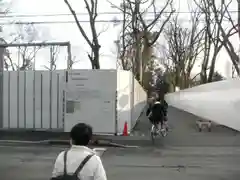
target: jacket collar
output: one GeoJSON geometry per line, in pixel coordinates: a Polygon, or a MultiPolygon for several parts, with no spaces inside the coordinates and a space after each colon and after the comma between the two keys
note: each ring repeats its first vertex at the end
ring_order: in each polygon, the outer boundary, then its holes
{"type": "Polygon", "coordinates": [[[93,150],[85,146],[81,146],[73,145],[72,144],[71,149],[76,150],[78,150],[87,151],[91,153],[95,153],[93,150]]]}

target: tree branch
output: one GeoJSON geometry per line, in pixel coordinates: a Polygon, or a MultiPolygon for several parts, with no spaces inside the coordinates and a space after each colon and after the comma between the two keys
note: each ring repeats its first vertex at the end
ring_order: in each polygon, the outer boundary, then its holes
{"type": "Polygon", "coordinates": [[[68,0],[64,0],[65,3],[69,9],[74,18],[78,28],[80,31],[82,35],[90,47],[93,48],[93,46],[86,33],[79,22],[79,21],[75,12],[71,6],[68,0]]]}

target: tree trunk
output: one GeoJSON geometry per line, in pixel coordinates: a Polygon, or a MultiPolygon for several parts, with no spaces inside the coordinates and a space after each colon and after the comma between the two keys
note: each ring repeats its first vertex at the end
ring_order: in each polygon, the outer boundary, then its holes
{"type": "Polygon", "coordinates": [[[202,65],[200,76],[201,80],[202,85],[203,84],[207,83],[207,73],[209,58],[210,52],[210,48],[211,40],[208,34],[208,32],[207,32],[209,27],[207,23],[207,28],[205,33],[204,48],[204,55],[202,65]]]}
{"type": "Polygon", "coordinates": [[[100,49],[98,48],[97,47],[94,53],[94,65],[95,69],[100,69],[100,65],[99,60],[100,59],[99,52],[100,49]]]}
{"type": "MultiPolygon", "coordinates": [[[[239,46],[240,46],[240,0],[238,0],[238,35],[239,35],[239,46]]],[[[240,48],[240,47],[239,47],[240,48]]],[[[239,51],[240,51],[240,50],[239,51]]]]}
{"type": "Polygon", "coordinates": [[[218,52],[215,51],[211,61],[211,64],[208,76],[208,78],[207,82],[212,82],[213,80],[213,78],[215,70],[215,65],[218,52]]]}

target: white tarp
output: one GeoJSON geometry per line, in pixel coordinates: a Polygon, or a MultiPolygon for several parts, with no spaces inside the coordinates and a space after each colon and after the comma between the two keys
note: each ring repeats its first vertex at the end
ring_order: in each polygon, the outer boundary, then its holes
{"type": "Polygon", "coordinates": [[[132,81],[132,75],[130,71],[114,70],[73,70],[69,72],[69,79],[66,90],[67,91],[66,96],[67,101],[73,102],[75,107],[74,112],[66,112],[64,131],[69,132],[73,125],[79,122],[86,122],[92,126],[95,134],[120,134],[123,132],[124,124],[127,123],[129,132],[132,129],[146,104],[146,93],[136,80],[132,81]],[[133,82],[135,86],[131,86],[133,82]]]}
{"type": "Polygon", "coordinates": [[[115,112],[116,104],[115,106],[116,98],[116,80],[117,78],[116,71],[112,70],[109,71],[105,70],[91,71],[93,70],[71,70],[69,72],[68,81],[66,85],[66,103],[68,108],[66,110],[66,114],[64,126],[64,131],[69,132],[74,125],[80,122],[86,123],[91,125],[95,134],[115,134],[116,129],[115,124],[115,112]]]}
{"type": "Polygon", "coordinates": [[[240,82],[238,78],[233,80],[228,80],[219,82],[211,83],[199,86],[174,93],[168,94],[166,97],[166,99],[170,105],[183,110],[189,112],[198,116],[226,126],[234,129],[240,131],[240,121],[239,117],[240,105],[240,82]]]}
{"type": "Polygon", "coordinates": [[[3,87],[3,116],[0,120],[0,128],[9,129],[21,129],[62,131],[69,132],[74,125],[79,122],[84,122],[91,125],[95,134],[122,134],[124,123],[127,122],[129,131],[133,128],[146,103],[146,93],[136,80],[132,80],[131,72],[111,70],[74,70],[68,71],[68,77],[65,70],[58,71],[31,71],[9,72],[4,72],[3,87]],[[134,81],[134,87],[132,84],[134,81]]]}
{"type": "Polygon", "coordinates": [[[129,71],[118,70],[117,73],[117,122],[118,132],[116,133],[121,134],[123,131],[125,121],[126,122],[127,122],[129,131],[134,127],[138,119],[146,105],[147,94],[146,93],[142,87],[136,79],[133,79],[133,74],[129,71]]]}

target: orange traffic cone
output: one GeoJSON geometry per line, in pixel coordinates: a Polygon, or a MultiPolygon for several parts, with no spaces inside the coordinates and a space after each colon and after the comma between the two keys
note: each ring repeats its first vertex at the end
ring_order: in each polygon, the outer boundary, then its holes
{"type": "Polygon", "coordinates": [[[126,121],[124,124],[123,134],[122,135],[124,136],[128,136],[128,125],[126,121]]]}

